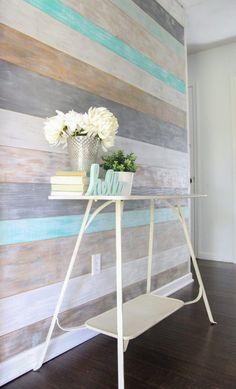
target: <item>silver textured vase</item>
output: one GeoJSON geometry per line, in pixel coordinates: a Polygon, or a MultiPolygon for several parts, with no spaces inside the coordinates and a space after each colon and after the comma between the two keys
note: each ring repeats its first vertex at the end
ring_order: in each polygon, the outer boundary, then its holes
{"type": "Polygon", "coordinates": [[[92,164],[97,162],[97,159],[100,142],[99,138],[95,138],[84,136],[79,136],[75,137],[69,137],[67,141],[68,141],[68,150],[71,168],[75,171],[79,171],[83,170],[84,171],[89,172],[92,164]]]}

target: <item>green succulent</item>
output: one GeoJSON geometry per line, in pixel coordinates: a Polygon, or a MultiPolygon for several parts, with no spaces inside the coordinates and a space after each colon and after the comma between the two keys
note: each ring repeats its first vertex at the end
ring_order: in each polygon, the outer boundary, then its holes
{"type": "Polygon", "coordinates": [[[122,172],[136,172],[137,168],[137,166],[135,162],[137,157],[134,153],[126,154],[126,156],[123,150],[118,150],[110,154],[102,157],[103,164],[102,162],[101,166],[104,170],[108,170],[111,169],[115,171],[122,172]]]}

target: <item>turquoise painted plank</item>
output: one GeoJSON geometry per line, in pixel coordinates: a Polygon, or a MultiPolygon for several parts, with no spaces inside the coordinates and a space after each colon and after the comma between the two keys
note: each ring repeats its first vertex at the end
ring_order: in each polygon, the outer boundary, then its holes
{"type": "MultiPolygon", "coordinates": [[[[72,236],[77,235],[82,223],[83,215],[72,215],[70,216],[51,217],[30,219],[10,220],[5,220],[0,222],[0,245],[14,244],[19,243],[72,236]]],[[[143,210],[135,210],[124,212],[123,223],[123,228],[128,228],[146,225],[149,224],[149,212],[148,208],[143,210]]],[[[115,215],[114,211],[109,213],[99,214],[88,228],[87,233],[91,233],[111,230],[115,228],[115,215]]],[[[159,223],[174,220],[176,220],[176,216],[170,208],[160,208],[155,210],[155,223],[159,223]]],[[[187,207],[183,207],[186,217],[187,215],[187,207]]]]}
{"type": "Polygon", "coordinates": [[[185,50],[184,46],[167,31],[160,25],[156,22],[147,14],[131,0],[111,0],[112,3],[118,7],[125,13],[134,20],[140,24],[150,33],[171,50],[180,57],[185,58],[185,50]]]}
{"type": "Polygon", "coordinates": [[[81,33],[91,39],[97,42],[142,69],[156,78],[164,82],[171,87],[184,94],[186,89],[184,81],[179,79],[170,73],[141,53],[128,45],[120,39],[114,36],[102,28],[93,23],[71,8],[65,5],[59,0],[24,0],[28,3],[38,8],[45,13],[71,28],[81,33]]]}

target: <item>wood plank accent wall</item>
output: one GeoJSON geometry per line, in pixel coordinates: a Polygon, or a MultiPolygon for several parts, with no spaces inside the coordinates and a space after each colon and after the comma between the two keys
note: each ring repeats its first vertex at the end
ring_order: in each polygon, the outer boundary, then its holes
{"type": "MultiPolygon", "coordinates": [[[[80,0],[1,0],[0,5],[0,158],[1,162],[0,181],[0,264],[0,309],[3,319],[0,324],[0,358],[2,362],[16,354],[39,344],[44,340],[58,289],[63,278],[81,221],[84,205],[71,201],[50,202],[47,198],[50,190],[49,178],[56,170],[69,169],[68,155],[66,149],[53,149],[45,141],[42,130],[44,118],[54,114],[55,109],[85,111],[91,106],[107,106],[118,118],[120,125],[115,147],[137,154],[139,166],[134,183],[134,193],[185,193],[188,189],[188,164],[186,114],[185,59],[183,14],[182,9],[176,0],[80,0]],[[11,320],[5,321],[11,311],[11,320]],[[31,311],[32,300],[35,305],[31,311]]],[[[76,264],[70,284],[69,295],[62,309],[62,317],[67,326],[80,321],[113,306],[115,301],[114,264],[115,259],[114,242],[114,208],[109,206],[94,222],[86,235],[81,249],[80,262],[76,264]],[[102,258],[102,271],[95,278],[91,277],[91,255],[100,253],[102,258]],[[83,292],[76,301],[74,293],[82,285],[83,292]]],[[[188,257],[182,231],[174,215],[161,204],[156,204],[155,216],[154,264],[152,285],[153,289],[186,274],[188,270],[188,257]]],[[[147,202],[126,203],[124,214],[124,262],[125,298],[128,299],[142,292],[145,286],[143,271],[147,262],[147,241],[149,213],[147,202]]],[[[183,203],[187,218],[188,214],[187,203],[183,203]]],[[[60,330],[53,335],[60,336],[60,330]]]]}

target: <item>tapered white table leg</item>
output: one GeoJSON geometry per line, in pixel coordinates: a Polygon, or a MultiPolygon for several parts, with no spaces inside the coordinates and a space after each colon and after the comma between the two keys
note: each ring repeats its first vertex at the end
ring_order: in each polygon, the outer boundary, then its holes
{"type": "Polygon", "coordinates": [[[209,320],[212,324],[216,324],[216,322],[213,318],[213,317],[204,286],[199,268],[197,262],[193,248],[186,223],[182,210],[181,206],[178,202],[177,208],[178,210],[178,214],[180,222],[181,222],[184,233],[188,247],[190,255],[196,275],[199,285],[202,289],[202,293],[205,306],[208,316],[209,320]]]}
{"type": "Polygon", "coordinates": [[[88,203],[81,227],[76,243],[71,259],[69,265],[62,287],[56,306],[52,320],[50,326],[44,346],[41,356],[34,369],[34,370],[38,370],[42,365],[44,361],[52,335],[57,319],[63,300],[64,296],[74,265],[80,245],[83,236],[90,212],[92,206],[93,200],[89,200],[88,203]]]}
{"type": "Polygon", "coordinates": [[[148,260],[147,277],[147,281],[146,292],[149,293],[150,293],[151,289],[151,285],[152,267],[153,249],[153,244],[154,226],[154,200],[152,200],[154,199],[150,200],[150,218],[149,235],[149,239],[148,256],[148,260]]]}
{"type": "Polygon", "coordinates": [[[124,381],[124,354],[123,331],[123,302],[122,279],[122,241],[121,237],[122,221],[122,212],[123,206],[122,201],[118,200],[116,202],[116,272],[117,294],[117,332],[118,336],[117,341],[118,365],[118,389],[124,389],[125,386],[124,381]]]}

